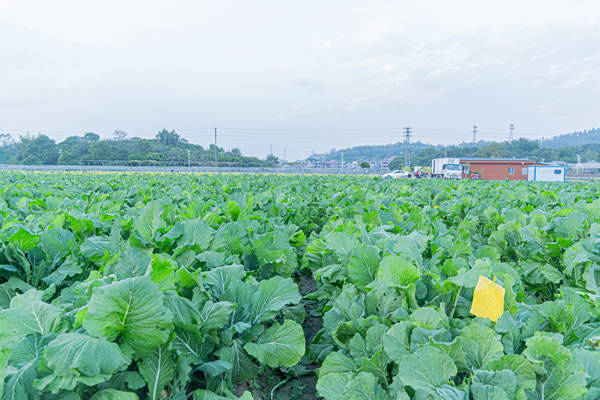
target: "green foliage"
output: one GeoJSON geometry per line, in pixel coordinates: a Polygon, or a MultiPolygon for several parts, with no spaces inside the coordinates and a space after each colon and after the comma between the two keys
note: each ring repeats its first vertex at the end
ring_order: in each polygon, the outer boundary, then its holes
{"type": "Polygon", "coordinates": [[[266,161],[269,166],[275,166],[279,161],[278,157],[273,154],[269,154],[266,158],[266,161]]]}
{"type": "Polygon", "coordinates": [[[165,129],[163,129],[156,135],[156,139],[162,144],[167,145],[173,145],[175,146],[179,144],[182,140],[180,136],[174,131],[169,131],[165,129]]]}
{"type": "Polygon", "coordinates": [[[94,142],[96,142],[100,140],[100,136],[95,133],[91,132],[88,132],[83,135],[83,139],[87,141],[94,142]]]}
{"type": "MultiPolygon", "coordinates": [[[[599,392],[596,385],[597,331],[598,258],[599,228],[595,196],[599,189],[596,184],[531,185],[526,183],[456,182],[405,182],[395,190],[382,181],[381,186],[342,205],[341,209],[317,235],[312,235],[303,259],[320,287],[314,297],[324,301],[323,327],[318,338],[330,336],[332,352],[322,361],[317,386],[318,393],[326,399],[348,398],[348,388],[361,374],[369,373],[387,398],[412,399],[530,399],[595,398],[599,392]],[[496,323],[475,318],[469,312],[474,287],[480,274],[494,279],[506,289],[504,316],[496,323]]],[[[320,339],[310,346],[323,346],[327,341],[320,339]]],[[[377,398],[377,389],[370,396],[377,398]]]]}
{"type": "Polygon", "coordinates": [[[265,331],[258,339],[255,343],[251,342],[246,344],[244,348],[249,354],[257,359],[262,364],[266,364],[273,368],[279,366],[290,367],[298,363],[304,354],[305,350],[305,338],[301,326],[290,320],[285,320],[282,325],[275,324],[265,331]]]}
{"type": "MultiPolygon", "coordinates": [[[[127,138],[125,132],[119,130],[115,131],[114,138],[101,140],[99,135],[91,132],[86,133],[82,136],[71,136],[58,144],[46,135],[28,136],[22,137],[16,142],[4,138],[0,134],[0,162],[5,163],[39,165],[143,165],[188,165],[188,161],[193,165],[201,165],[214,162],[214,147],[206,149],[199,145],[191,144],[174,131],[163,130],[158,133],[154,139],[127,138]]],[[[256,167],[273,165],[277,158],[264,161],[254,157],[243,156],[238,148],[227,151],[217,147],[218,161],[226,165],[256,167]]]]}
{"type": "Polygon", "coordinates": [[[152,353],[141,361],[138,365],[139,370],[147,385],[150,399],[157,400],[161,397],[161,392],[169,382],[173,379],[175,372],[175,364],[169,351],[164,346],[159,346],[154,349],[152,353]]]}
{"type": "MultiPolygon", "coordinates": [[[[394,157],[389,163],[389,169],[392,170],[398,170],[402,169],[405,165],[405,161],[406,161],[404,157],[394,157]]],[[[425,149],[421,151],[426,151],[426,149],[425,149]]]]}
{"type": "Polygon", "coordinates": [[[94,289],[83,319],[83,327],[92,335],[129,346],[138,356],[145,356],[168,339],[171,317],[163,302],[163,295],[156,284],[146,276],[126,279],[103,286],[94,289]]]}
{"type": "MultiPolygon", "coordinates": [[[[583,161],[600,160],[600,128],[560,135],[547,139],[538,140],[518,139],[511,142],[489,142],[481,141],[476,143],[466,142],[456,145],[432,145],[420,142],[412,143],[410,147],[413,165],[428,166],[433,158],[450,157],[503,157],[530,158],[540,161],[550,161],[559,160],[572,163],[576,162],[578,153],[583,161]]],[[[389,166],[390,170],[401,169],[404,165],[404,159],[401,155],[406,151],[406,146],[402,141],[393,144],[383,145],[359,146],[341,150],[333,150],[326,154],[315,156],[326,161],[339,160],[342,150],[346,161],[392,159],[389,166]]]]}
{"type": "Polygon", "coordinates": [[[55,393],[61,390],[69,391],[74,389],[79,382],[89,386],[98,384],[107,381],[116,372],[128,364],[117,345],[104,340],[77,333],[66,333],[59,335],[46,345],[43,355],[42,362],[52,373],[42,377],[34,382],[34,386],[41,391],[48,390],[55,393]]]}
{"type": "Polygon", "coordinates": [[[17,142],[16,147],[18,153],[16,156],[16,162],[24,164],[42,164],[51,165],[57,163],[59,156],[59,152],[54,140],[45,135],[39,135],[35,137],[21,137],[19,142],[17,142]]]}
{"type": "Polygon", "coordinates": [[[593,183],[546,183],[408,180],[402,182],[360,177],[230,175],[31,173],[10,172],[0,177],[0,399],[216,399],[253,398],[294,398],[292,387],[307,398],[342,399],[595,399],[600,395],[600,211],[600,185],[593,183]],[[496,322],[475,317],[469,312],[476,283],[481,274],[505,288],[504,315],[496,322]]]}

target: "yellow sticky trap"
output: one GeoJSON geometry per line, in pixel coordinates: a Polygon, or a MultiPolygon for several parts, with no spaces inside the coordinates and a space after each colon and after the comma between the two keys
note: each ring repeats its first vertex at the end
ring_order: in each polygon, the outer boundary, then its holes
{"type": "Polygon", "coordinates": [[[476,287],[474,293],[472,305],[470,311],[474,315],[483,318],[488,318],[495,322],[500,318],[503,312],[505,289],[492,281],[483,276],[480,276],[476,287]]]}

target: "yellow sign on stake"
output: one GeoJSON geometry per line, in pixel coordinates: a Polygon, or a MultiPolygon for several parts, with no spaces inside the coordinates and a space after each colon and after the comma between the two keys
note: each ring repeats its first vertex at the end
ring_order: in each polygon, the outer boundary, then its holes
{"type": "Polygon", "coordinates": [[[476,287],[474,293],[472,305],[470,311],[474,315],[483,318],[488,318],[495,322],[500,318],[503,313],[505,289],[492,281],[483,276],[480,276],[476,287]]]}

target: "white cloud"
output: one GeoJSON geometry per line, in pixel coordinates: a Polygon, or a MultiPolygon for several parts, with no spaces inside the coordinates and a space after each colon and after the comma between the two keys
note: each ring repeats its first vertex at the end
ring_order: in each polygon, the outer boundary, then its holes
{"type": "MultiPolygon", "coordinates": [[[[56,132],[56,138],[90,129],[109,132],[118,127],[150,136],[160,127],[187,128],[221,125],[285,128],[401,127],[411,123],[418,138],[433,141],[447,139],[419,127],[469,131],[474,122],[491,132],[504,131],[509,122],[515,122],[522,133],[561,132],[598,125],[600,58],[596,55],[600,36],[596,1],[542,0],[490,2],[460,0],[415,2],[340,0],[321,2],[310,0],[294,3],[273,0],[201,2],[149,0],[86,2],[75,0],[0,0],[0,119],[4,129],[56,132]]],[[[325,151],[327,147],[390,141],[390,137],[350,137],[341,144],[339,137],[321,136],[312,150],[325,151]]],[[[260,155],[267,154],[261,139],[232,138],[230,144],[260,155]]],[[[280,145],[287,143],[290,157],[306,155],[303,143],[292,134],[279,136],[280,145]]],[[[206,140],[200,133],[191,140],[206,140]]]]}

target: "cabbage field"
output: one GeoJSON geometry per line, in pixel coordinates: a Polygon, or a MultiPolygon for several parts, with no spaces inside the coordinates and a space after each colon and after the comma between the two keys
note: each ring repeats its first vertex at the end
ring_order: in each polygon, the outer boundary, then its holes
{"type": "Polygon", "coordinates": [[[0,400],[272,399],[443,400],[600,399],[600,184],[417,180],[385,180],[369,177],[237,175],[32,173],[3,172],[0,182],[0,400]],[[503,314],[496,322],[470,314],[474,291],[481,275],[504,287],[503,314]]]}

